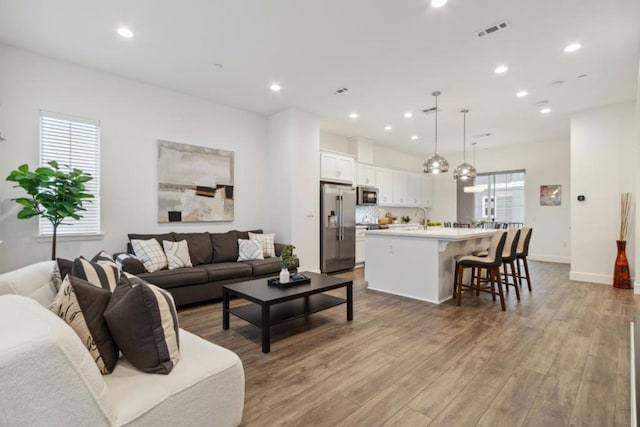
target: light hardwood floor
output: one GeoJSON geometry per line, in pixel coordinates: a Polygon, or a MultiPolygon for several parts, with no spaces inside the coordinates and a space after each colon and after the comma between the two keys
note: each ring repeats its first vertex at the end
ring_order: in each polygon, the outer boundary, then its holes
{"type": "MultiPolygon", "coordinates": [[[[230,331],[222,330],[221,302],[179,310],[181,327],[237,353],[243,361],[246,378],[246,396],[243,423],[247,426],[291,425],[390,426],[630,426],[629,391],[629,323],[640,310],[640,297],[627,290],[617,290],[609,286],[568,281],[568,265],[532,262],[533,292],[523,289],[521,303],[517,302],[513,290],[508,294],[506,313],[486,294],[478,296],[464,295],[461,308],[452,301],[437,305],[366,290],[362,270],[341,274],[354,280],[354,321],[347,323],[344,305],[272,329],[271,354],[261,354],[259,329],[232,316],[230,331]]],[[[245,304],[242,299],[231,304],[245,304]]]]}

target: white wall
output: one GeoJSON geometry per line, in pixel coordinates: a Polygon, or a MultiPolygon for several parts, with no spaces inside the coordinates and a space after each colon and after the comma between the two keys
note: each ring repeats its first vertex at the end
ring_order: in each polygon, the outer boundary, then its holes
{"type": "Polygon", "coordinates": [[[347,136],[340,135],[325,131],[319,131],[319,141],[320,149],[323,150],[355,155],[358,154],[352,149],[355,148],[351,143],[350,145],[347,136]]]}
{"type": "MultiPolygon", "coordinates": [[[[179,231],[226,231],[232,229],[265,228],[264,208],[273,190],[267,191],[270,173],[265,167],[267,126],[266,119],[262,116],[66,63],[0,45],[0,129],[8,139],[0,144],[0,219],[14,204],[7,200],[22,194],[3,179],[12,169],[25,162],[33,166],[38,163],[38,118],[40,109],[97,119],[101,120],[102,216],[103,240],[59,242],[58,256],[71,257],[81,254],[92,256],[102,248],[110,252],[124,250],[128,233],[179,231]],[[235,152],[235,219],[232,223],[157,224],[157,139],[231,150],[235,152]]],[[[49,258],[50,243],[37,240],[37,219],[17,220],[11,212],[0,225],[0,272],[49,258]]]]}
{"type": "Polygon", "coordinates": [[[268,147],[267,168],[271,171],[270,180],[274,185],[269,192],[275,196],[269,199],[271,228],[286,238],[287,242],[294,244],[301,263],[300,270],[319,271],[319,213],[320,141],[319,121],[317,117],[297,109],[288,109],[272,116],[268,120],[268,147]]]}
{"type": "MultiPolygon", "coordinates": [[[[572,209],[571,216],[572,228],[571,279],[607,284],[611,284],[616,250],[615,242],[618,238],[620,219],[620,192],[633,192],[637,204],[638,191],[637,179],[640,156],[638,134],[638,121],[635,102],[629,102],[581,112],[573,115],[571,121],[571,149],[572,209]],[[577,202],[576,197],[581,194],[586,196],[585,202],[577,202]]],[[[633,276],[635,270],[635,240],[636,230],[632,229],[628,239],[627,252],[633,276]]]]}
{"type": "MultiPolygon", "coordinates": [[[[536,260],[567,263],[570,261],[570,209],[571,199],[570,172],[570,148],[569,141],[551,141],[533,144],[508,146],[495,149],[477,150],[475,165],[480,173],[497,172],[522,169],[526,170],[525,187],[525,206],[526,224],[534,229],[530,247],[530,258],[536,260]],[[562,206],[539,206],[539,186],[548,184],[562,184],[562,206]]],[[[442,153],[449,162],[450,168],[448,173],[433,177],[434,188],[433,207],[429,219],[437,221],[455,221],[457,212],[456,182],[452,177],[452,170],[462,162],[462,153],[450,154],[442,153]]],[[[467,159],[471,163],[471,157],[468,152],[467,159]]]]}

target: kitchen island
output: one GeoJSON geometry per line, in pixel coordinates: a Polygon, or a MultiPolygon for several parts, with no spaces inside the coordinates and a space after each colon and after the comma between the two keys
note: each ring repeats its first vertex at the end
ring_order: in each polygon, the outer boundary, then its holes
{"type": "Polygon", "coordinates": [[[439,304],[452,298],[455,263],[456,255],[469,254],[475,250],[486,249],[495,230],[443,228],[441,229],[415,230],[375,230],[366,232],[366,255],[365,278],[370,289],[439,304]]]}

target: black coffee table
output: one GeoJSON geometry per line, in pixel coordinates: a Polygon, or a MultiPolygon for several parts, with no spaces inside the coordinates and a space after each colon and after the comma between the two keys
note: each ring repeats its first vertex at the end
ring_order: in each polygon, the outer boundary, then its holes
{"type": "Polygon", "coordinates": [[[267,285],[267,279],[259,279],[227,285],[223,286],[223,329],[229,329],[229,323],[230,313],[262,329],[262,353],[270,353],[270,329],[272,325],[302,317],[346,303],[347,307],[347,320],[351,321],[353,317],[353,302],[352,281],[340,278],[308,272],[302,272],[311,279],[310,283],[283,288],[267,285]],[[230,296],[242,298],[255,303],[230,308],[229,304],[230,296]],[[346,299],[324,294],[325,292],[343,287],[346,288],[346,299]]]}

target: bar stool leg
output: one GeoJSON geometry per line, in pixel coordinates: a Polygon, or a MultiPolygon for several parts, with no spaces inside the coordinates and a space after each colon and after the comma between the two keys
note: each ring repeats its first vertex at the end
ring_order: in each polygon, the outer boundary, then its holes
{"type": "Polygon", "coordinates": [[[518,282],[516,278],[515,268],[514,265],[514,261],[512,261],[508,264],[510,264],[511,273],[513,280],[513,284],[516,290],[517,300],[520,301],[520,287],[518,282]]]}
{"type": "Polygon", "coordinates": [[[490,281],[492,292],[492,299],[495,303],[496,299],[496,294],[495,279],[494,281],[492,277],[490,281]]]}
{"type": "Polygon", "coordinates": [[[461,298],[462,284],[461,275],[462,277],[464,267],[463,266],[459,264],[457,267],[457,275],[456,273],[457,281],[457,295],[456,293],[457,300],[457,305],[460,306],[461,302],[461,298]]]}
{"type": "Polygon", "coordinates": [[[523,258],[523,263],[525,268],[526,278],[528,286],[529,291],[532,291],[530,276],[528,266],[528,262],[526,257],[523,258]]]}
{"type": "Polygon", "coordinates": [[[493,273],[497,278],[499,295],[500,297],[501,307],[503,311],[507,311],[506,310],[504,295],[502,287],[501,277],[499,269],[499,267],[494,267],[496,268],[492,269],[493,273]]]}
{"type": "Polygon", "coordinates": [[[521,259],[517,257],[516,259],[517,275],[519,284],[521,289],[522,289],[522,274],[521,270],[520,261],[521,259]]]}
{"type": "MultiPolygon", "coordinates": [[[[506,265],[504,262],[502,265],[503,270],[503,274],[505,281],[505,285],[507,295],[509,293],[508,278],[507,270],[506,265]]],[[[499,270],[499,267],[498,268],[499,270]]]]}

